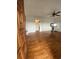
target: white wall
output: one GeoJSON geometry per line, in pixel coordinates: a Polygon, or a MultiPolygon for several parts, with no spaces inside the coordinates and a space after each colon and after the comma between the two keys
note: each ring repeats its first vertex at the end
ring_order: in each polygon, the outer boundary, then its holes
{"type": "MultiPolygon", "coordinates": [[[[40,18],[40,31],[51,31],[50,23],[55,22],[57,25],[55,28],[56,31],[61,31],[61,22],[57,21],[59,22],[55,21],[57,22],[53,21],[53,18],[40,18]]],[[[35,32],[36,30],[34,22],[34,18],[32,17],[28,19],[26,19],[26,30],[29,32],[35,32]]]]}

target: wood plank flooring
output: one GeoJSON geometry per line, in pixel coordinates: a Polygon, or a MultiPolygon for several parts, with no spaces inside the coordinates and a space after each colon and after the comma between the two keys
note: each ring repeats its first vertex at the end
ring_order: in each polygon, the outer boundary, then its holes
{"type": "Polygon", "coordinates": [[[28,42],[27,47],[27,52],[28,56],[27,54],[27,59],[61,59],[61,33],[59,32],[52,32],[54,33],[48,32],[37,32],[33,33],[29,33],[27,36],[27,44],[28,42]]]}

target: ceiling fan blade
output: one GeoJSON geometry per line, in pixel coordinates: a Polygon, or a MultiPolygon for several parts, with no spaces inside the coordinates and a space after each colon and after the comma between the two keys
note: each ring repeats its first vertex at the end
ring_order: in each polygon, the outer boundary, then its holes
{"type": "Polygon", "coordinates": [[[57,15],[55,16],[59,16],[61,15],[57,15]]]}
{"type": "Polygon", "coordinates": [[[56,12],[59,13],[61,13],[61,11],[56,12]]]}
{"type": "Polygon", "coordinates": [[[57,14],[62,13],[60,12],[62,11],[58,11],[58,12],[55,13],[57,14]]]}

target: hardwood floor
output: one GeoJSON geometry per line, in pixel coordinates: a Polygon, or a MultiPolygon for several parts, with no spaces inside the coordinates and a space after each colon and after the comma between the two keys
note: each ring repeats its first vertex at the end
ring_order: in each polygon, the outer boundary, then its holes
{"type": "Polygon", "coordinates": [[[59,32],[52,32],[54,33],[48,32],[36,32],[34,33],[29,33],[27,36],[27,41],[28,45],[27,48],[28,46],[27,50],[28,56],[27,54],[27,59],[61,59],[61,33],[59,32]]]}

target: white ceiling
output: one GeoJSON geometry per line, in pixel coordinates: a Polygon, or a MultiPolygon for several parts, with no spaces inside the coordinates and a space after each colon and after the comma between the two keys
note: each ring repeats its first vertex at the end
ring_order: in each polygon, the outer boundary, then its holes
{"type": "MultiPolygon", "coordinates": [[[[45,18],[43,17],[47,18],[49,13],[50,15],[51,13],[51,12],[55,11],[53,10],[60,11],[61,7],[61,0],[24,0],[24,4],[25,12],[27,18],[34,17],[45,18]]],[[[59,18],[60,18],[60,17],[59,16],[59,18]]]]}

